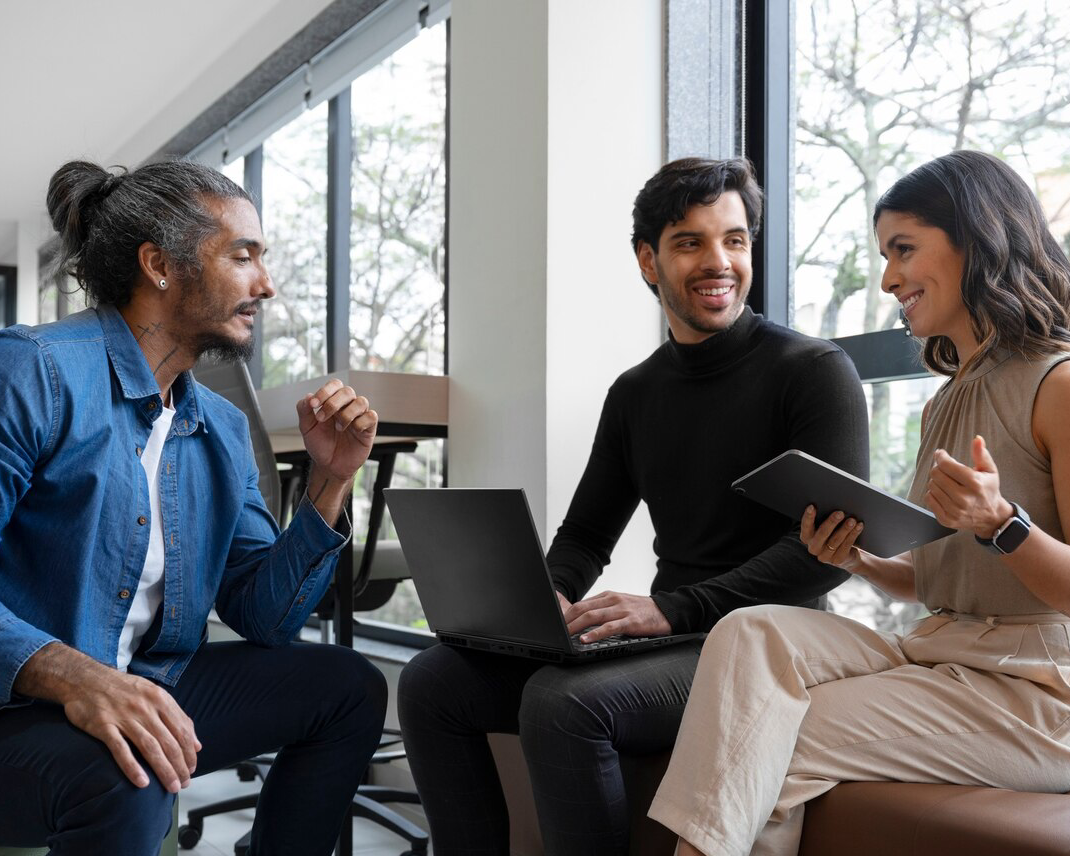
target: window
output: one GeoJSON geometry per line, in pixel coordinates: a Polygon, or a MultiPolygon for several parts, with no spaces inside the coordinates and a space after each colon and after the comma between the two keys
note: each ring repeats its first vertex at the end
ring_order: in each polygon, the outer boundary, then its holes
{"type": "MultiPolygon", "coordinates": [[[[920,438],[922,409],[945,379],[934,376],[904,380],[865,384],[864,388],[870,417],[871,481],[879,487],[905,498],[911,486],[920,438]]],[[[853,577],[829,594],[830,609],[861,621],[880,630],[903,632],[911,621],[926,613],[920,604],[897,601],[858,577],[853,577]]]]}
{"type": "Polygon", "coordinates": [[[1052,7],[968,2],[947,5],[873,0],[864,4],[847,4],[830,0],[796,0],[795,260],[793,302],[795,326],[813,335],[835,337],[886,329],[899,324],[898,302],[880,292],[881,263],[870,226],[875,200],[894,180],[927,160],[958,148],[980,149],[1006,159],[1032,184],[1045,205],[1061,241],[1070,229],[1070,164],[1063,141],[1065,123],[1070,117],[1070,75],[1059,58],[1070,44],[1070,13],[1052,7]]]}
{"type": "MultiPolygon", "coordinates": [[[[244,187],[244,180],[245,158],[238,158],[220,167],[220,171],[239,186],[244,187]]],[[[256,200],[259,205],[260,201],[256,200]]]]}
{"type": "MultiPolygon", "coordinates": [[[[1067,247],[1070,230],[1070,162],[1061,138],[1070,113],[1070,73],[1059,59],[1070,44],[1070,12],[1054,5],[966,2],[943,4],[881,0],[850,4],[829,0],[796,0],[794,8],[794,172],[791,281],[786,315],[797,329],[822,337],[858,336],[849,350],[853,356],[892,340],[903,352],[916,347],[901,333],[891,340],[881,333],[901,326],[897,302],[879,290],[883,268],[871,227],[872,209],[881,192],[897,178],[926,161],[957,148],[974,148],[1003,157],[1034,187],[1052,223],[1053,234],[1067,247]]],[[[908,488],[918,444],[921,408],[942,381],[935,379],[898,380],[879,371],[883,382],[866,384],[871,413],[872,481],[901,495],[908,488]]],[[[918,609],[893,603],[854,579],[830,597],[836,609],[882,629],[899,629],[918,609]]]]}
{"type": "Polygon", "coordinates": [[[263,142],[262,219],[268,253],[265,259],[277,290],[277,296],[263,305],[262,387],[272,387],[327,374],[326,288],[327,172],[327,101],[302,114],[263,142]]]}
{"type": "MultiPolygon", "coordinates": [[[[441,374],[445,373],[446,77],[446,22],[431,27],[356,80],[350,88],[353,129],[350,264],[349,365],[355,369],[441,374]]],[[[401,487],[442,487],[445,449],[442,439],[419,442],[417,452],[397,458],[392,484],[401,487]]],[[[386,605],[364,617],[424,630],[427,624],[411,581],[405,581],[386,605]]],[[[354,495],[354,518],[369,507],[374,470],[368,467],[354,495]]],[[[382,538],[393,541],[397,536],[387,515],[382,538]]],[[[358,522],[355,532],[367,531],[358,522]]]]}
{"type": "Polygon", "coordinates": [[[54,279],[49,278],[42,281],[39,291],[39,323],[49,323],[58,320],[58,310],[60,295],[57,283],[54,279]]]}
{"type": "MultiPolygon", "coordinates": [[[[443,440],[427,440],[419,442],[414,453],[398,456],[391,486],[426,488],[443,487],[444,445],[443,440]]],[[[419,630],[426,630],[428,625],[411,579],[399,583],[390,600],[380,608],[361,614],[361,620],[369,619],[419,630]]],[[[371,500],[371,491],[376,475],[377,468],[374,464],[364,467],[358,477],[358,483],[354,496],[354,532],[366,532],[371,500]]],[[[387,512],[380,541],[397,541],[397,534],[387,512]]]]}
{"type": "Polygon", "coordinates": [[[443,374],[445,359],[444,299],[445,277],[445,83],[446,23],[430,28],[355,81],[351,87],[353,127],[350,328],[350,364],[352,368],[443,374]]]}
{"type": "Polygon", "coordinates": [[[59,246],[58,238],[43,245],[38,254],[38,323],[46,323],[56,321],[87,307],[85,293],[74,279],[54,269],[59,246]]]}
{"type": "Polygon", "coordinates": [[[12,266],[6,266],[0,265],[0,327],[15,324],[17,288],[17,269],[12,266]]]}
{"type": "MultiPolygon", "coordinates": [[[[213,166],[230,159],[222,171],[257,197],[269,253],[266,259],[278,296],[263,304],[257,349],[250,364],[251,375],[261,388],[277,387],[346,369],[443,375],[446,370],[446,146],[448,7],[440,0],[422,4],[388,0],[295,71],[290,71],[272,90],[199,145],[192,154],[213,166]]],[[[421,440],[415,453],[397,457],[392,485],[435,487],[444,483],[445,443],[440,439],[421,440]]],[[[369,617],[413,628],[427,626],[411,585],[405,582],[388,604],[369,617]]],[[[359,542],[366,532],[376,465],[370,462],[358,475],[353,498],[354,534],[359,542]]],[[[381,537],[388,541],[397,537],[387,517],[381,537]]]]}

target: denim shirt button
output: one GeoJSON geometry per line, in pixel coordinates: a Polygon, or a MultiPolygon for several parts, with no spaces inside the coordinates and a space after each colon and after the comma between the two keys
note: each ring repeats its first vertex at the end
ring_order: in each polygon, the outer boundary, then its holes
{"type": "Polygon", "coordinates": [[[138,524],[141,525],[145,525],[148,519],[144,516],[139,516],[137,519],[138,524]]]}
{"type": "Polygon", "coordinates": [[[122,589],[119,593],[119,597],[124,600],[130,598],[130,591],[127,589],[122,589]]]}
{"type": "Polygon", "coordinates": [[[140,446],[136,447],[135,452],[136,456],[140,457],[142,453],[142,450],[140,446]]]}
{"type": "Polygon", "coordinates": [[[150,412],[156,410],[157,405],[155,400],[150,400],[147,404],[147,408],[150,412]]]}

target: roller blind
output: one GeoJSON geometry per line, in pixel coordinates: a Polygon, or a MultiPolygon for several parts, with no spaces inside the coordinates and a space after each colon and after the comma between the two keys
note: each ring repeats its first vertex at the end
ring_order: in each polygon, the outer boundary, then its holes
{"type": "Polygon", "coordinates": [[[189,157],[212,166],[228,163],[256,148],[269,136],[305,110],[341,92],[355,79],[417,36],[422,28],[433,26],[449,16],[450,0],[389,0],[277,84],[266,94],[192,150],[189,157]]]}

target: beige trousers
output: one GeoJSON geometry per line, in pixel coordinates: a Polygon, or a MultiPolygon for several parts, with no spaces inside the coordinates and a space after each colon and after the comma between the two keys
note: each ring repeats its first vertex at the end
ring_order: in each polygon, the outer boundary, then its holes
{"type": "Polygon", "coordinates": [[[720,621],[706,641],[670,765],[648,814],[709,856],[792,856],[799,849],[804,803],[843,781],[902,781],[993,786],[1041,792],[1070,792],[1070,634],[1058,614],[984,619],[935,614],[905,637],[876,632],[848,618],[797,607],[765,606],[736,611],[720,621]]]}

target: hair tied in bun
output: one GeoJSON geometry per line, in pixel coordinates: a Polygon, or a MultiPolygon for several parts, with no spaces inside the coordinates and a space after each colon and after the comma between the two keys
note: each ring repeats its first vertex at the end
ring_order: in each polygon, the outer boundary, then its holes
{"type": "Polygon", "coordinates": [[[118,186],[126,176],[125,172],[120,174],[110,174],[101,185],[98,191],[98,196],[101,202],[108,197],[118,186]]]}

